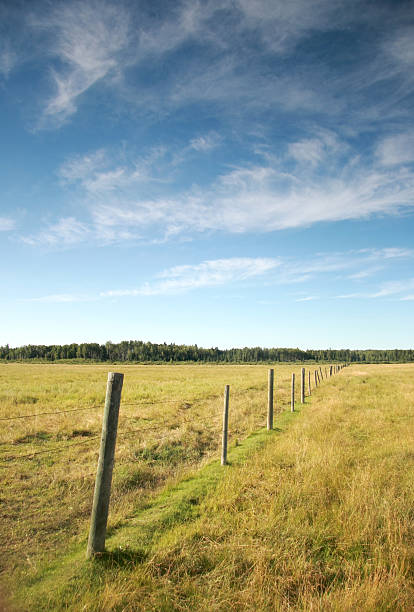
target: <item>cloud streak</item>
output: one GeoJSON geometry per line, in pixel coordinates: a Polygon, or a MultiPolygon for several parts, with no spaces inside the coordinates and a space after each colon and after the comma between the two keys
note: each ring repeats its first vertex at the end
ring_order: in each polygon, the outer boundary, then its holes
{"type": "Polygon", "coordinates": [[[49,40],[50,70],[50,77],[54,92],[47,100],[43,118],[43,126],[50,120],[56,125],[61,124],[77,111],[80,97],[100,81],[114,78],[125,64],[128,47],[130,43],[128,15],[120,4],[116,6],[106,1],[100,2],[94,0],[87,2],[78,1],[58,4],[46,13],[32,13],[29,20],[31,27],[46,34],[49,40]]]}
{"type": "Polygon", "coordinates": [[[196,265],[184,265],[171,268],[161,273],[158,280],[152,283],[146,283],[137,289],[121,290],[112,290],[101,293],[101,297],[146,296],[172,294],[197,289],[220,286],[230,283],[245,281],[263,275],[279,266],[280,262],[273,258],[228,258],[230,259],[209,260],[196,265]]]}
{"type": "Polygon", "coordinates": [[[22,241],[29,245],[34,246],[41,245],[50,248],[71,247],[82,242],[87,241],[90,237],[92,232],[88,225],[79,221],[72,217],[60,219],[57,223],[52,225],[45,231],[41,232],[35,236],[26,236],[22,237],[22,241]]]}
{"type": "MultiPolygon", "coordinates": [[[[29,299],[34,302],[57,303],[80,302],[111,298],[177,295],[193,291],[237,284],[252,286],[270,287],[280,285],[302,284],[308,282],[314,283],[315,279],[322,276],[342,278],[349,278],[348,271],[373,262],[395,264],[396,256],[414,259],[414,251],[408,249],[386,248],[384,249],[368,249],[338,253],[322,253],[304,261],[290,258],[276,257],[235,257],[204,261],[200,263],[175,266],[162,271],[152,279],[134,288],[114,289],[103,291],[95,295],[89,295],[73,293],[53,294],[29,299]],[[388,257],[391,251],[395,257],[388,257]]],[[[382,282],[376,290],[337,295],[336,299],[363,299],[386,298],[396,296],[403,301],[412,299],[411,292],[414,288],[414,278],[406,280],[382,282]],[[408,291],[408,296],[401,295],[408,291]]],[[[321,296],[311,294],[301,297],[294,297],[294,302],[305,302],[321,299],[321,296]]],[[[363,277],[355,273],[354,278],[359,281],[363,277]]]]}
{"type": "Polygon", "coordinates": [[[89,219],[61,219],[38,237],[26,239],[34,244],[42,240],[50,246],[59,241],[55,238],[63,232],[65,244],[75,244],[77,240],[116,241],[128,239],[163,240],[179,236],[190,238],[198,233],[223,231],[231,234],[255,232],[262,233],[307,226],[317,223],[369,218],[378,214],[397,215],[414,209],[414,169],[404,166],[387,168],[374,164],[362,163],[335,133],[324,131],[310,140],[287,143],[282,161],[268,150],[262,163],[247,162],[231,168],[225,167],[208,185],[198,186],[195,177],[189,175],[190,186],[185,190],[176,177],[177,166],[192,150],[194,155],[203,155],[219,144],[218,138],[210,133],[192,140],[180,150],[159,146],[140,157],[132,155],[123,159],[108,151],[100,150],[68,160],[59,171],[65,189],[76,189],[75,194],[89,213],[89,219]],[[329,161],[320,170],[321,159],[329,161]],[[143,187],[149,197],[142,198],[143,187]],[[70,224],[72,231],[63,231],[70,224]]]}
{"type": "Polygon", "coordinates": [[[411,278],[403,280],[391,281],[381,283],[377,291],[371,292],[358,292],[334,296],[338,299],[368,299],[391,298],[396,298],[402,301],[411,300],[411,295],[399,297],[401,294],[414,289],[414,278],[411,278]]]}

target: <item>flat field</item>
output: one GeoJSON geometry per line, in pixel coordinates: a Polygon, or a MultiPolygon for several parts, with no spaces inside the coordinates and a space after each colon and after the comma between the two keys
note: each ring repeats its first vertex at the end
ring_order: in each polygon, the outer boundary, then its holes
{"type": "Polygon", "coordinates": [[[275,365],[276,399],[275,432],[260,431],[266,422],[267,366],[125,366],[119,369],[125,373],[108,532],[108,553],[92,563],[84,559],[108,366],[7,364],[0,366],[0,418],[27,417],[1,421],[1,538],[3,581],[12,610],[414,610],[414,426],[414,365],[355,365],[324,381],[294,416],[289,413],[291,372],[299,375],[300,365],[275,365]],[[222,469],[214,458],[219,455],[223,388],[230,383],[230,465],[222,469]]]}
{"type": "MultiPolygon", "coordinates": [[[[1,559],[3,569],[22,563],[31,566],[41,557],[64,545],[67,540],[85,532],[90,513],[98,454],[107,376],[110,365],[82,365],[2,364],[0,368],[0,418],[10,418],[1,421],[0,444],[0,475],[2,479],[0,547],[4,552],[1,559]]],[[[138,495],[142,499],[190,466],[194,466],[219,452],[224,384],[231,384],[230,440],[243,437],[266,423],[267,366],[206,366],[202,365],[134,366],[118,366],[124,374],[110,515],[110,524],[118,522],[136,505],[138,495]]],[[[282,365],[276,368],[276,397],[278,408],[285,409],[290,398],[289,381],[292,370],[299,374],[299,367],[282,365]]]]}

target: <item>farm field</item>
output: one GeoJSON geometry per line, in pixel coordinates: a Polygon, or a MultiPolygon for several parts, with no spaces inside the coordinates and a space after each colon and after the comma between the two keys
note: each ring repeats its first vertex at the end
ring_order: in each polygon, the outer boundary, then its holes
{"type": "Polygon", "coordinates": [[[108,365],[0,365],[0,418],[74,410],[69,412],[1,421],[1,521],[2,581],[12,609],[29,610],[225,610],[347,610],[412,610],[414,562],[414,427],[414,365],[353,365],[322,384],[295,414],[289,414],[291,372],[299,374],[301,365],[275,365],[275,431],[246,436],[265,427],[268,365],[242,366],[116,366],[125,373],[109,520],[108,554],[92,563],[84,560],[95,474],[108,365]],[[214,459],[219,455],[223,388],[230,383],[230,465],[223,468],[214,459]]]}
{"type": "MultiPolygon", "coordinates": [[[[88,527],[99,447],[108,365],[71,365],[21,364],[0,364],[0,418],[27,417],[1,421],[0,444],[0,474],[2,479],[1,544],[3,569],[22,565],[30,570],[43,557],[54,553],[57,548],[84,534],[88,527]]],[[[230,441],[264,425],[266,421],[267,366],[206,366],[202,365],[146,366],[128,366],[119,367],[125,374],[120,414],[109,524],[115,524],[124,518],[137,503],[137,497],[142,502],[169,479],[178,477],[182,472],[219,452],[224,385],[228,383],[231,387],[230,441]]],[[[276,369],[276,395],[278,406],[285,409],[290,396],[290,374],[294,369],[299,375],[299,368],[283,365],[276,369]]]]}

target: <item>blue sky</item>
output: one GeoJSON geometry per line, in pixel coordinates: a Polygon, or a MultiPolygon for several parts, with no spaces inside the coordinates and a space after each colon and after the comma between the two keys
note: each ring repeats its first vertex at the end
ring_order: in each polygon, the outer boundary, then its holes
{"type": "Polygon", "coordinates": [[[137,339],[217,346],[274,346],[374,348],[413,347],[414,339],[414,5],[411,1],[297,0],[211,0],[182,2],[28,1],[0,2],[0,174],[1,186],[0,227],[2,274],[0,344],[18,345],[137,339]]]}

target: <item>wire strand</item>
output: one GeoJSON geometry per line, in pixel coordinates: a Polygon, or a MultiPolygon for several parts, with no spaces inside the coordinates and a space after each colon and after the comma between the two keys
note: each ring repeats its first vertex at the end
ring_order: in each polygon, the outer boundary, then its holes
{"type": "Polygon", "coordinates": [[[60,448],[56,448],[33,452],[28,454],[9,457],[3,458],[0,461],[0,467],[9,467],[9,465],[1,465],[2,463],[5,464],[12,463],[12,462],[27,458],[31,458],[37,455],[43,454],[52,453],[52,454],[61,452],[68,448],[72,448],[72,447],[86,444],[100,437],[101,436],[96,435],[90,437],[86,440],[70,444],[65,444],[60,448]]]}
{"type": "Polygon", "coordinates": [[[102,407],[102,404],[98,405],[73,409],[63,410],[65,411],[51,412],[47,412],[37,413],[25,415],[21,415],[10,417],[0,417],[0,421],[7,421],[28,418],[33,418],[38,416],[49,415],[57,415],[69,413],[73,412],[84,411],[95,409],[102,407]]]}

